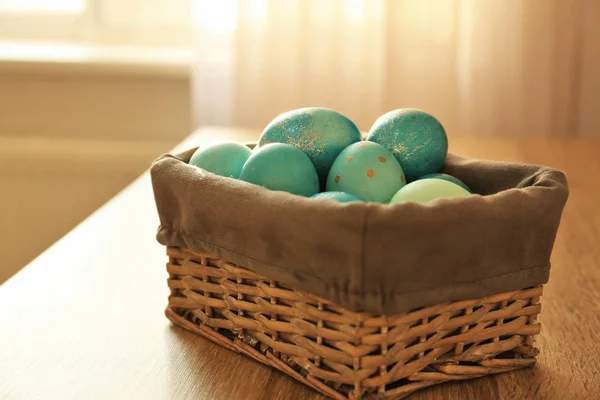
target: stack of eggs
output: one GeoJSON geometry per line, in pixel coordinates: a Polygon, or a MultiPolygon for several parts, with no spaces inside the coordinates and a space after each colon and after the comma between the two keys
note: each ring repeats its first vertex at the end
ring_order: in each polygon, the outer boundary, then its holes
{"type": "Polygon", "coordinates": [[[438,120],[426,112],[415,109],[402,109],[391,111],[376,120],[366,139],[362,141],[360,132],[354,123],[344,115],[333,110],[322,108],[304,108],[285,113],[277,117],[266,127],[253,151],[243,144],[232,142],[221,143],[198,149],[191,157],[190,164],[219,175],[238,179],[274,190],[283,191],[307,197],[333,199],[340,202],[365,201],[384,203],[397,203],[405,201],[425,202],[440,198],[466,197],[472,192],[462,181],[450,175],[439,173],[444,164],[448,149],[447,135],[438,120]]]}

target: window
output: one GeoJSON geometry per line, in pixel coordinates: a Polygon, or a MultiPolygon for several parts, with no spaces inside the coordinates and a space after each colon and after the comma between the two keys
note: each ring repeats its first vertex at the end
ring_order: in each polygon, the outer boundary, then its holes
{"type": "Polygon", "coordinates": [[[67,41],[97,42],[105,44],[163,46],[176,47],[190,45],[192,37],[192,23],[191,8],[193,0],[0,0],[0,39],[6,40],[67,41]]]}
{"type": "Polygon", "coordinates": [[[0,0],[0,12],[5,13],[55,14],[79,14],[83,13],[86,7],[86,0],[55,0],[51,1],[45,0],[0,0]]]}
{"type": "MultiPolygon", "coordinates": [[[[233,32],[236,28],[240,19],[250,20],[257,23],[264,20],[270,5],[276,0],[23,0],[0,0],[0,40],[16,40],[21,39],[38,41],[100,43],[110,45],[137,45],[177,47],[187,47],[193,42],[193,27],[217,34],[233,32]]],[[[360,17],[362,4],[367,0],[346,0],[355,19],[360,17]]],[[[296,2],[290,2],[290,9],[294,9],[296,2]]]]}

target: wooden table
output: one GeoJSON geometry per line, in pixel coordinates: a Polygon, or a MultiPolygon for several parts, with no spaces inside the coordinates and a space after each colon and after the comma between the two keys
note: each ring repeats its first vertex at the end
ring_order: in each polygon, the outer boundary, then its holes
{"type": "MultiPolygon", "coordinates": [[[[171,326],[163,314],[168,295],[165,266],[165,250],[153,239],[158,222],[148,173],[144,174],[0,288],[0,398],[5,399],[222,399],[319,399],[323,397],[283,374],[181,329],[171,326]]],[[[576,139],[516,139],[451,137],[451,151],[466,156],[545,164],[564,170],[569,178],[571,192],[554,250],[551,278],[542,298],[542,333],[537,342],[541,352],[537,366],[533,368],[465,382],[444,384],[415,393],[410,399],[600,399],[600,187],[600,142],[576,139]]],[[[190,137],[183,147],[217,136],[245,140],[255,139],[255,132],[206,129],[190,137]]]]}

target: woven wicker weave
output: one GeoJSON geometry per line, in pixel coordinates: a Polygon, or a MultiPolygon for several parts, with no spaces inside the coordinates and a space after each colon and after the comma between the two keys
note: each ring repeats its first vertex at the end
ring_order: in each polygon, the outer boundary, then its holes
{"type": "Polygon", "coordinates": [[[246,354],[285,373],[335,399],[381,398],[386,399],[402,398],[421,388],[452,380],[463,380],[534,365],[537,351],[533,346],[534,335],[540,332],[540,324],[535,322],[540,310],[542,286],[478,299],[441,304],[397,315],[381,316],[353,312],[313,295],[290,288],[208,254],[199,254],[183,249],[167,248],[170,295],[166,316],[174,323],[204,336],[229,349],[246,354]]]}

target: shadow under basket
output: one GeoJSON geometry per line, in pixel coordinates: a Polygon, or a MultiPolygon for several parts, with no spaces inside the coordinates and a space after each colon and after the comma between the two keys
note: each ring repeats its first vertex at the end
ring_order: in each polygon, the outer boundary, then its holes
{"type": "Polygon", "coordinates": [[[419,389],[447,381],[469,379],[534,365],[538,351],[534,346],[534,336],[540,332],[540,324],[535,322],[541,309],[539,302],[542,286],[504,293],[478,299],[445,303],[400,314],[383,316],[353,312],[309,293],[299,291],[209,254],[199,254],[182,248],[167,247],[169,282],[171,292],[166,315],[173,323],[205,337],[229,349],[240,352],[280,370],[333,399],[400,399],[419,389]]]}

